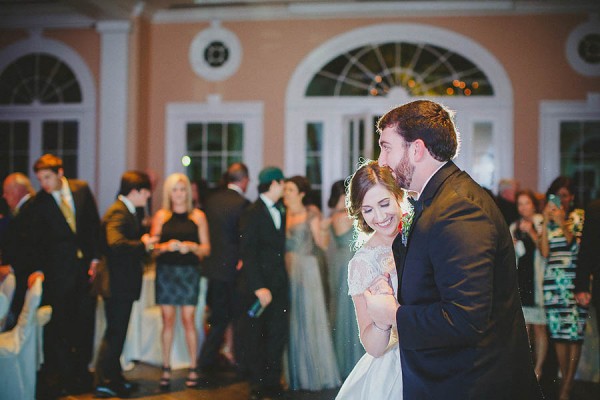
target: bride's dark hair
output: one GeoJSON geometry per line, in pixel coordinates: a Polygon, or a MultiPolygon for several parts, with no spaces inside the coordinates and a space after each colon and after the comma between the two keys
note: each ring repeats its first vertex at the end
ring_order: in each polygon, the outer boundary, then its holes
{"type": "Polygon", "coordinates": [[[356,229],[364,233],[370,233],[374,230],[367,224],[362,215],[361,208],[366,193],[373,187],[380,184],[396,197],[399,203],[403,200],[403,192],[401,188],[397,186],[395,179],[392,174],[392,170],[387,166],[379,166],[377,161],[366,160],[360,164],[355,172],[349,179],[349,183],[347,186],[347,197],[346,195],[347,207],[349,216],[354,220],[356,229]]]}

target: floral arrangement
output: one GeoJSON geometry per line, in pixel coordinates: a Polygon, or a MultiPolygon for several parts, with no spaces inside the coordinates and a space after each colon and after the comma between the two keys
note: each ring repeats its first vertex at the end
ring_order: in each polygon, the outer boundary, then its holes
{"type": "Polygon", "coordinates": [[[401,211],[402,209],[402,214],[398,228],[398,230],[401,235],[401,239],[404,246],[408,245],[407,244],[408,237],[410,233],[414,217],[414,208],[412,204],[408,200],[408,195],[405,191],[402,202],[400,205],[401,211]]]}

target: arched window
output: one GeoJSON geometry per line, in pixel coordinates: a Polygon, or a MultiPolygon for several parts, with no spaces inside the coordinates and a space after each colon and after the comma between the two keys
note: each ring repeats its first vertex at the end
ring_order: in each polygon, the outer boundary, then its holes
{"type": "Polygon", "coordinates": [[[500,178],[513,176],[513,101],[512,84],[502,65],[491,52],[469,37],[449,30],[427,25],[398,23],[394,24],[378,24],[355,29],[334,37],[312,50],[296,68],[289,83],[286,95],[286,112],[285,169],[287,174],[301,174],[309,177],[314,190],[321,193],[321,198],[326,200],[331,183],[348,176],[355,168],[360,158],[377,158],[379,147],[375,124],[378,118],[393,106],[424,98],[440,102],[456,112],[456,124],[461,135],[461,150],[455,161],[481,184],[493,190],[500,178]]]}
{"type": "Polygon", "coordinates": [[[36,102],[43,104],[78,103],[82,102],[82,95],[80,86],[74,73],[66,64],[53,55],[42,53],[34,53],[20,57],[5,68],[0,75],[0,105],[29,105],[36,102]]]}
{"type": "MultiPolygon", "coordinates": [[[[94,148],[96,141],[94,126],[95,122],[95,98],[93,82],[89,69],[78,54],[63,43],[43,37],[39,32],[33,32],[31,37],[5,48],[0,55],[0,179],[13,172],[22,172],[31,177],[33,164],[43,153],[52,153],[62,158],[66,176],[72,178],[84,178],[94,185],[94,173],[95,159],[94,148]]],[[[37,186],[37,181],[33,178],[32,183],[37,186]]]]}
{"type": "Polygon", "coordinates": [[[390,42],[375,45],[371,44],[354,48],[335,57],[316,73],[307,87],[306,96],[386,96],[392,88],[401,87],[411,96],[492,96],[494,91],[485,73],[475,64],[463,56],[445,48],[425,43],[390,42]]]}

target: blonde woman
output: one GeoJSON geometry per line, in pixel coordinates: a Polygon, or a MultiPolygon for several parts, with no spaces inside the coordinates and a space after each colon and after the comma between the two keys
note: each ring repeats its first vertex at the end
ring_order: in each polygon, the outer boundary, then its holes
{"type": "Polygon", "coordinates": [[[210,247],[208,226],[205,214],[192,206],[192,195],[190,181],[184,174],[174,173],[165,180],[163,191],[163,206],[155,215],[152,222],[151,235],[158,238],[158,243],[155,247],[156,261],[156,304],[160,305],[163,323],[163,328],[161,337],[163,361],[162,373],[159,386],[164,390],[169,389],[171,376],[170,357],[173,340],[176,306],[181,307],[181,316],[190,358],[190,369],[185,383],[187,387],[196,387],[198,383],[198,373],[196,368],[197,348],[197,335],[194,318],[199,294],[200,268],[200,261],[210,254],[210,247]]]}

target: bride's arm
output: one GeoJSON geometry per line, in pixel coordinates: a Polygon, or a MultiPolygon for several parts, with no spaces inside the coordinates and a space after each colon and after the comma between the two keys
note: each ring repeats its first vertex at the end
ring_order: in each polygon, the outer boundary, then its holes
{"type": "Polygon", "coordinates": [[[387,327],[380,327],[376,326],[373,320],[369,316],[367,312],[367,308],[364,296],[361,294],[352,296],[353,300],[359,328],[361,342],[367,353],[368,353],[374,357],[379,357],[383,355],[388,345],[390,337],[391,329],[387,327]]]}

